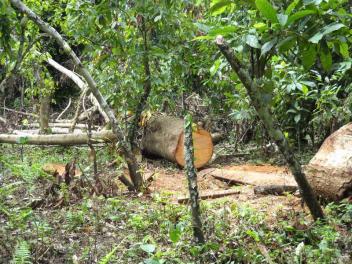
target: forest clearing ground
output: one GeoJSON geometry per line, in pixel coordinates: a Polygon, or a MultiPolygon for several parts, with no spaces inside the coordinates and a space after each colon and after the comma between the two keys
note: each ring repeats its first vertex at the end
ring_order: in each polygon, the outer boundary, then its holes
{"type": "MultiPolygon", "coordinates": [[[[220,198],[211,199],[207,199],[208,202],[218,199],[223,199],[243,205],[248,205],[257,210],[264,213],[268,221],[275,220],[277,213],[287,214],[289,210],[291,213],[308,212],[301,205],[301,199],[294,195],[258,195],[254,193],[254,186],[250,185],[245,185],[229,186],[227,183],[214,178],[209,173],[216,168],[206,168],[198,172],[198,186],[200,193],[218,191],[232,189],[238,190],[239,194],[232,195],[220,198]]],[[[171,201],[176,203],[178,197],[187,195],[188,191],[187,186],[188,183],[183,171],[178,169],[170,170],[160,167],[153,167],[149,165],[148,174],[154,174],[154,179],[149,187],[152,193],[163,193],[168,192],[171,196],[171,201]]],[[[269,165],[268,164],[256,165],[244,164],[242,165],[229,164],[220,168],[226,171],[236,171],[253,178],[258,177],[268,177],[286,172],[287,168],[269,165]],[[251,172],[260,172],[257,174],[251,175],[251,172]]]]}
{"type": "MultiPolygon", "coordinates": [[[[162,160],[145,159],[142,163],[145,176],[154,174],[154,179],[151,183],[150,192],[143,195],[126,194],[126,188],[117,179],[118,169],[107,166],[113,159],[108,147],[96,147],[97,151],[99,178],[108,185],[108,197],[92,195],[89,185],[82,187],[83,197],[79,198],[70,195],[65,188],[60,191],[68,199],[66,204],[51,202],[35,208],[30,207],[34,200],[46,198],[45,193],[53,181],[53,176],[43,173],[42,166],[49,162],[65,164],[75,158],[86,179],[93,183],[92,167],[87,163],[88,149],[83,147],[41,147],[1,145],[0,195],[0,263],[8,263],[14,255],[20,243],[24,241],[30,245],[32,259],[40,259],[36,263],[93,263],[105,256],[116,246],[117,251],[114,263],[139,263],[149,260],[163,259],[170,263],[224,263],[237,258],[247,259],[242,263],[263,263],[267,257],[266,250],[276,263],[288,263],[293,260],[296,248],[303,240],[317,252],[310,256],[314,260],[319,253],[326,260],[335,259],[340,253],[344,257],[350,254],[352,246],[351,235],[347,227],[337,222],[341,219],[335,209],[328,209],[336,219],[332,226],[313,226],[308,212],[304,212],[300,205],[300,199],[292,195],[280,196],[267,195],[263,196],[253,194],[253,186],[229,186],[224,182],[214,179],[209,173],[213,168],[207,168],[198,172],[200,192],[230,189],[240,190],[239,194],[201,202],[202,219],[208,243],[202,254],[200,248],[192,243],[192,231],[188,206],[180,205],[175,201],[177,197],[187,195],[187,182],[183,172],[173,164],[162,160]],[[323,254],[318,244],[321,239],[327,243],[330,251],[323,254]]],[[[277,167],[240,165],[242,167],[233,167],[237,164],[243,164],[246,160],[225,164],[217,164],[216,167],[230,170],[236,168],[277,172],[277,167]]],[[[163,262],[143,262],[145,263],[163,263],[163,262]]]]}

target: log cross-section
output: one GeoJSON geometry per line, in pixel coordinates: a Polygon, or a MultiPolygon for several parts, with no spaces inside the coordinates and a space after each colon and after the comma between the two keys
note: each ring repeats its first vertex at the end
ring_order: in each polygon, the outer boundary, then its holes
{"type": "MultiPolygon", "coordinates": [[[[143,146],[143,151],[149,154],[161,157],[178,164],[183,167],[185,166],[184,155],[184,129],[183,127],[184,123],[182,119],[176,117],[164,116],[157,116],[149,120],[145,130],[142,144],[143,146]]],[[[213,152],[213,145],[210,133],[201,128],[197,128],[193,133],[194,155],[194,163],[196,168],[199,168],[203,166],[211,159],[213,152]]]]}

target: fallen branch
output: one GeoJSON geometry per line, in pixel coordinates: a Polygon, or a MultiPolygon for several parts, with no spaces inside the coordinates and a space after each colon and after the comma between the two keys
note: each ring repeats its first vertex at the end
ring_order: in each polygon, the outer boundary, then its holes
{"type": "MultiPolygon", "coordinates": [[[[240,192],[241,191],[231,190],[220,190],[222,191],[217,191],[206,193],[202,193],[199,195],[199,199],[212,199],[219,198],[236,194],[239,194],[240,192]]],[[[189,202],[190,198],[185,196],[186,197],[181,197],[177,198],[177,202],[182,204],[187,203],[189,202]]]]}
{"type": "MultiPolygon", "coordinates": [[[[55,68],[57,70],[69,77],[82,91],[83,92],[87,90],[88,89],[88,85],[74,72],[64,67],[49,57],[47,60],[48,64],[55,68]]],[[[94,105],[98,108],[100,113],[101,113],[106,123],[109,123],[109,118],[107,115],[100,106],[100,105],[96,98],[91,94],[90,99],[93,104],[94,105]]]]}
{"type": "Polygon", "coordinates": [[[71,96],[69,99],[69,102],[65,109],[62,111],[56,119],[56,120],[54,121],[59,122],[61,117],[64,115],[71,105],[72,101],[71,96]]]}
{"type": "MultiPolygon", "coordinates": [[[[71,127],[72,123],[60,122],[56,123],[56,122],[54,123],[49,123],[49,127],[54,128],[69,128],[71,127]]],[[[88,125],[80,123],[78,124],[76,124],[75,127],[81,129],[86,129],[88,125]]],[[[30,127],[35,127],[33,128],[39,127],[39,124],[37,123],[33,123],[28,126],[30,127]]],[[[95,129],[100,128],[97,126],[93,126],[91,127],[95,129]]]]}
{"type": "Polygon", "coordinates": [[[31,116],[35,118],[39,118],[39,116],[35,114],[31,113],[29,113],[25,112],[12,109],[5,107],[2,108],[6,111],[15,113],[28,116],[31,116]]]}
{"type": "MultiPolygon", "coordinates": [[[[28,135],[24,134],[20,135],[4,134],[0,134],[0,143],[20,144],[33,145],[61,145],[65,146],[72,145],[80,145],[88,143],[88,137],[86,133],[72,133],[68,134],[62,134],[40,135],[32,135],[28,134],[28,135]]],[[[110,130],[102,130],[104,131],[96,132],[92,132],[92,139],[91,139],[93,143],[108,142],[116,141],[116,137],[114,133],[110,130]]]]}
{"type": "Polygon", "coordinates": [[[254,188],[254,192],[255,194],[270,195],[281,195],[285,193],[293,193],[297,191],[299,187],[295,186],[276,185],[268,185],[266,186],[257,186],[254,188]]]}
{"type": "Polygon", "coordinates": [[[246,185],[249,184],[245,182],[240,180],[235,179],[231,179],[225,176],[219,175],[215,175],[211,174],[212,177],[216,179],[220,180],[224,182],[230,186],[235,185],[246,185]]]}

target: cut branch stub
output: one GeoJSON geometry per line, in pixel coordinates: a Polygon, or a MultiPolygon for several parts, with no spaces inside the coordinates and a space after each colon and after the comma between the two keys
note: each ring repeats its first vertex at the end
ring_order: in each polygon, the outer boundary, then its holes
{"type": "MultiPolygon", "coordinates": [[[[142,143],[143,147],[143,151],[149,154],[162,157],[178,164],[183,167],[185,165],[184,156],[184,130],[183,126],[184,124],[182,119],[176,117],[164,116],[157,116],[148,121],[142,143]]],[[[194,163],[196,168],[199,168],[203,166],[211,159],[213,152],[213,145],[210,133],[203,129],[199,128],[195,131],[193,131],[194,157],[194,163]]]]}

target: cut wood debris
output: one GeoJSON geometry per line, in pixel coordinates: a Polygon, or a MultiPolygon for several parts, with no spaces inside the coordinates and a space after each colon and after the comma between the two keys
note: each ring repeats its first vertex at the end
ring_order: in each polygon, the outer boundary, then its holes
{"type": "MultiPolygon", "coordinates": [[[[203,193],[200,193],[199,198],[200,199],[212,199],[219,198],[236,194],[238,194],[241,192],[237,190],[221,190],[219,191],[215,191],[203,193]]],[[[189,197],[185,196],[186,197],[181,197],[177,198],[177,202],[180,203],[188,203],[189,201],[189,197]]]]}

